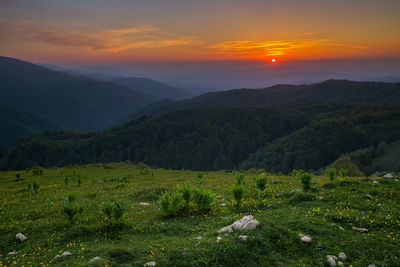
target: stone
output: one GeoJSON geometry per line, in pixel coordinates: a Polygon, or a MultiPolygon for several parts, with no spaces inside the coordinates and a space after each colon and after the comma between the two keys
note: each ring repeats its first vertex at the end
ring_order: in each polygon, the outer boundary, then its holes
{"type": "Polygon", "coordinates": [[[156,262],[152,261],[154,262],[148,262],[143,266],[156,266],[156,262]]]}
{"type": "Polygon", "coordinates": [[[398,182],[400,180],[398,179],[394,179],[394,181],[398,182]]]}
{"type": "Polygon", "coordinates": [[[260,223],[251,215],[247,215],[249,216],[245,216],[241,219],[236,221],[232,224],[224,227],[219,230],[218,233],[232,232],[235,230],[239,231],[246,230],[254,230],[260,223]]]}
{"type": "Polygon", "coordinates": [[[89,260],[89,263],[92,263],[97,261],[104,260],[100,257],[97,256],[89,260]]]}
{"type": "Polygon", "coordinates": [[[373,182],[374,186],[375,185],[379,184],[379,182],[375,180],[373,182]]]}
{"type": "Polygon", "coordinates": [[[347,257],[345,253],[344,252],[340,252],[342,253],[339,253],[338,258],[343,259],[341,260],[345,260],[347,257]]]}
{"type": "Polygon", "coordinates": [[[321,196],[318,197],[319,200],[323,200],[323,197],[321,196]]]}
{"type": "Polygon", "coordinates": [[[304,235],[300,234],[300,238],[301,236],[300,240],[304,243],[310,243],[312,242],[312,238],[306,235],[304,235]]]}
{"type": "Polygon", "coordinates": [[[344,228],[340,226],[338,226],[338,229],[342,231],[344,231],[344,228]]]}
{"type": "Polygon", "coordinates": [[[14,251],[10,252],[9,251],[8,255],[11,256],[18,254],[18,252],[14,251]]]}
{"type": "Polygon", "coordinates": [[[15,261],[13,261],[12,265],[16,265],[19,264],[15,261]]]}
{"type": "Polygon", "coordinates": [[[331,266],[335,266],[338,264],[336,263],[337,257],[333,255],[327,255],[327,260],[329,265],[331,266]]]}
{"type": "Polygon", "coordinates": [[[344,266],[343,262],[339,261],[338,264],[340,266],[344,266]]]}
{"type": "Polygon", "coordinates": [[[23,241],[27,239],[27,237],[21,233],[17,233],[16,236],[16,238],[20,240],[21,241],[23,241]]]}
{"type": "Polygon", "coordinates": [[[222,240],[222,238],[218,236],[217,235],[217,240],[218,242],[222,240]]]}
{"type": "Polygon", "coordinates": [[[353,230],[357,232],[364,233],[368,232],[368,229],[364,228],[362,228],[352,227],[353,230]]]}
{"type": "Polygon", "coordinates": [[[193,239],[201,240],[203,238],[200,236],[196,237],[193,239]]]}
{"type": "Polygon", "coordinates": [[[290,193],[294,193],[303,192],[303,190],[301,189],[294,189],[290,191],[290,193]]]}
{"type": "Polygon", "coordinates": [[[248,236],[246,235],[239,235],[238,238],[241,242],[242,241],[246,242],[248,240],[248,236]]]}
{"type": "Polygon", "coordinates": [[[184,251],[180,254],[184,257],[186,257],[188,255],[187,251],[184,251]]]}
{"type": "Polygon", "coordinates": [[[150,204],[146,202],[142,202],[138,205],[143,206],[150,206],[150,204]]]}
{"type": "Polygon", "coordinates": [[[221,206],[226,206],[226,204],[224,203],[222,203],[221,206]]]}
{"type": "Polygon", "coordinates": [[[368,267],[377,267],[375,263],[372,263],[367,266],[368,267]]]}
{"type": "Polygon", "coordinates": [[[368,194],[366,194],[366,198],[370,200],[372,199],[372,196],[368,194]]]}
{"type": "Polygon", "coordinates": [[[393,178],[394,176],[390,173],[386,173],[388,174],[384,175],[384,178],[393,178]]]}
{"type": "Polygon", "coordinates": [[[58,255],[55,256],[54,259],[64,259],[68,257],[68,256],[72,256],[72,254],[68,251],[63,252],[62,254],[58,255]]]}

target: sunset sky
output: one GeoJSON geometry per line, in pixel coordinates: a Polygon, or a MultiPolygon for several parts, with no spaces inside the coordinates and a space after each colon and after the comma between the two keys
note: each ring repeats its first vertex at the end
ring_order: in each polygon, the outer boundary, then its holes
{"type": "Polygon", "coordinates": [[[36,62],[59,63],[80,63],[146,61],[236,60],[248,59],[269,61],[275,57],[277,61],[294,60],[309,60],[355,58],[389,58],[400,57],[400,0],[337,0],[333,1],[315,0],[281,0],[277,1],[263,0],[147,0],[143,1],[121,0],[67,0],[0,0],[0,54],[36,62]]]}

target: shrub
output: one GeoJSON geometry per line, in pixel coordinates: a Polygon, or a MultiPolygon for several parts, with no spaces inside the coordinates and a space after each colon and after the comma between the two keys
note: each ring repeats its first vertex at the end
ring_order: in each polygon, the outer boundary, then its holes
{"type": "Polygon", "coordinates": [[[299,169],[301,170],[293,170],[290,175],[290,176],[297,177],[298,177],[304,173],[304,170],[299,169]]]}
{"type": "Polygon", "coordinates": [[[68,177],[65,177],[64,180],[64,185],[67,186],[68,186],[68,177]]]}
{"type": "Polygon", "coordinates": [[[18,173],[17,172],[16,177],[17,181],[20,181],[20,174],[18,173]]]}
{"type": "Polygon", "coordinates": [[[232,189],[232,193],[235,200],[237,206],[239,206],[241,203],[243,199],[244,195],[244,189],[243,185],[236,184],[232,189]]]}
{"type": "Polygon", "coordinates": [[[201,187],[203,185],[204,181],[205,174],[203,173],[199,173],[198,176],[198,186],[201,187]]]}
{"type": "Polygon", "coordinates": [[[235,171],[234,176],[236,180],[236,184],[239,185],[243,185],[245,181],[245,177],[243,173],[241,172],[236,172],[235,171]]]}
{"type": "Polygon", "coordinates": [[[75,196],[71,195],[69,195],[64,199],[63,208],[63,209],[68,218],[71,224],[73,221],[73,220],[77,214],[81,214],[82,213],[84,208],[81,204],[76,202],[76,200],[75,196]]]}
{"type": "Polygon", "coordinates": [[[265,188],[266,187],[268,178],[267,177],[265,173],[262,174],[254,177],[255,185],[256,189],[259,190],[263,191],[265,188]]]}
{"type": "Polygon", "coordinates": [[[329,178],[331,181],[332,183],[333,181],[336,177],[337,175],[337,171],[333,168],[329,168],[331,169],[328,169],[326,173],[329,178]]]}
{"type": "Polygon", "coordinates": [[[215,198],[215,197],[214,193],[210,190],[202,190],[198,188],[195,188],[193,191],[193,196],[194,202],[196,206],[199,211],[205,211],[210,209],[212,203],[215,198]]]}
{"type": "Polygon", "coordinates": [[[184,202],[185,200],[186,207],[188,207],[190,202],[192,198],[192,190],[190,186],[189,185],[185,185],[181,187],[178,190],[182,195],[184,202]]]}
{"type": "Polygon", "coordinates": [[[38,166],[33,166],[31,170],[32,170],[32,174],[35,175],[41,175],[43,174],[43,170],[42,168],[38,166]]]}
{"type": "Polygon", "coordinates": [[[302,173],[299,177],[300,180],[303,186],[303,189],[306,191],[310,189],[310,185],[312,177],[310,173],[304,172],[306,173],[302,173]]]}
{"type": "Polygon", "coordinates": [[[33,188],[34,193],[38,193],[40,185],[36,182],[34,182],[32,186],[33,188]]]}
{"type": "Polygon", "coordinates": [[[82,180],[78,179],[78,187],[81,187],[81,181],[82,180]]]}
{"type": "Polygon", "coordinates": [[[179,192],[169,193],[171,192],[166,192],[161,196],[160,201],[161,209],[165,216],[175,216],[182,212],[185,206],[183,198],[183,194],[179,192]]]}
{"type": "MultiPolygon", "coordinates": [[[[351,176],[355,176],[357,177],[364,176],[364,173],[360,171],[356,164],[354,164],[349,156],[340,156],[336,161],[329,165],[329,168],[333,168],[338,171],[342,169],[346,170],[347,174],[351,176]]],[[[341,178],[340,174],[339,172],[339,175],[341,178]]]]}
{"type": "Polygon", "coordinates": [[[123,216],[127,209],[127,204],[124,200],[120,199],[115,200],[117,201],[111,202],[105,202],[101,210],[106,215],[108,219],[111,224],[119,224],[121,221],[123,216]]]}
{"type": "Polygon", "coordinates": [[[348,172],[344,169],[340,169],[339,174],[340,177],[343,178],[344,178],[347,173],[348,172]]]}

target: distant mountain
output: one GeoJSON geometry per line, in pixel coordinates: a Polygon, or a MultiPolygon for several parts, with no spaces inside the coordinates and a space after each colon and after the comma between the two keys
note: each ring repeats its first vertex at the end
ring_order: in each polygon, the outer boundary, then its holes
{"type": "Polygon", "coordinates": [[[155,115],[177,110],[182,110],[193,107],[249,107],[264,106],[273,104],[286,103],[299,100],[318,100],[330,102],[355,103],[396,103],[400,102],[400,83],[368,82],[358,82],[343,80],[328,80],[321,83],[306,85],[277,85],[262,89],[237,89],[203,94],[190,99],[178,101],[165,101],[154,103],[146,107],[138,113],[130,116],[131,119],[145,114],[150,114],[155,115]]]}
{"type": "Polygon", "coordinates": [[[4,106],[0,106],[0,148],[5,147],[9,145],[16,139],[27,135],[36,134],[41,132],[45,130],[56,129],[61,129],[66,127],[59,124],[39,114],[37,114],[17,108],[13,107],[4,106]]]}
{"type": "Polygon", "coordinates": [[[190,92],[178,87],[174,87],[148,78],[131,77],[127,78],[119,77],[121,78],[116,78],[112,80],[112,82],[118,84],[134,89],[143,93],[151,95],[159,99],[168,99],[177,100],[192,97],[194,95],[190,92]]]}
{"type": "Polygon", "coordinates": [[[127,87],[107,82],[100,81],[85,77],[78,77],[55,71],[50,70],[40,66],[12,58],[0,57],[0,105],[14,106],[41,114],[57,122],[72,128],[88,130],[102,129],[114,124],[129,114],[136,112],[148,104],[157,100],[153,97],[127,87]]]}

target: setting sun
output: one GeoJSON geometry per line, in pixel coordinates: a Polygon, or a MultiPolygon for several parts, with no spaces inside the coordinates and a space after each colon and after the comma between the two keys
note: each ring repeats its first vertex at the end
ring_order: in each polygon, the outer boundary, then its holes
{"type": "Polygon", "coordinates": [[[276,63],[276,59],[275,58],[271,60],[272,63],[276,63]]]}

